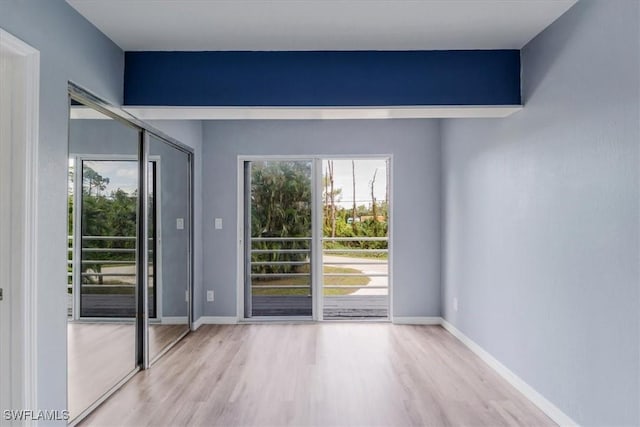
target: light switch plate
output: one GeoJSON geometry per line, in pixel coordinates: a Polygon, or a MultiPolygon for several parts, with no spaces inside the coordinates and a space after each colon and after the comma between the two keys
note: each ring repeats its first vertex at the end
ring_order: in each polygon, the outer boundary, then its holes
{"type": "Polygon", "coordinates": [[[215,218],[215,229],[222,229],[222,218],[215,218]]]}
{"type": "Polygon", "coordinates": [[[182,218],[177,218],[176,221],[176,229],[181,230],[185,229],[184,228],[184,219],[182,218]]]}

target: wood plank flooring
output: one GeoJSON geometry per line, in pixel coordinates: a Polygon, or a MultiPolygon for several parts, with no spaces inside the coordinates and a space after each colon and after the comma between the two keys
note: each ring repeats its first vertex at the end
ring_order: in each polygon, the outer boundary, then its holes
{"type": "Polygon", "coordinates": [[[208,325],[187,336],[152,368],[137,375],[80,425],[85,426],[416,426],[546,426],[555,424],[451,335],[439,326],[422,326],[351,323],[321,323],[317,324],[241,325],[208,325]]]}
{"type": "MultiPolygon", "coordinates": [[[[68,322],[68,407],[71,419],[82,412],[135,368],[135,328],[133,323],[100,323],[68,322]]],[[[185,331],[188,325],[165,325],[155,324],[150,326],[149,339],[151,358],[156,355],[185,331]]]]}

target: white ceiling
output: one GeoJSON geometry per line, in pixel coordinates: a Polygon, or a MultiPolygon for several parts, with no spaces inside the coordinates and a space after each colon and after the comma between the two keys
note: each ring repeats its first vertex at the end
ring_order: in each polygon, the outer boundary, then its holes
{"type": "Polygon", "coordinates": [[[578,0],[222,0],[67,0],[67,2],[126,51],[151,50],[429,50],[465,49],[519,49],[571,7],[578,0]]]}

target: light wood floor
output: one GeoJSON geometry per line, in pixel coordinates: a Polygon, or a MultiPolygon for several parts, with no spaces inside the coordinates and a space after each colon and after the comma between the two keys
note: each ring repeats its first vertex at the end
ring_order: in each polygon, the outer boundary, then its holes
{"type": "MultiPolygon", "coordinates": [[[[87,408],[135,368],[135,328],[133,323],[99,323],[69,322],[67,339],[68,347],[68,408],[72,419],[87,408]]],[[[185,331],[188,325],[151,325],[149,334],[150,354],[152,358],[185,331]]]]}
{"type": "Polygon", "coordinates": [[[547,417],[440,326],[417,326],[355,323],[290,325],[246,325],[204,326],[184,339],[150,370],[140,373],[85,420],[83,426],[408,426],[414,425],[449,426],[555,425],[547,417]]]}

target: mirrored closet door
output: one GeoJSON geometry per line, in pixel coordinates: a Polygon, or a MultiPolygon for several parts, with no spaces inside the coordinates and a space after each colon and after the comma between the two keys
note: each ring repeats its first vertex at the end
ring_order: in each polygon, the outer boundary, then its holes
{"type": "Polygon", "coordinates": [[[137,289],[137,229],[140,186],[138,176],[140,129],[105,115],[75,101],[71,108],[71,119],[69,123],[68,238],[68,278],[67,287],[68,309],[67,339],[68,351],[68,407],[71,419],[78,416],[107,391],[137,369],[136,355],[137,289]]]}
{"type": "Polygon", "coordinates": [[[148,332],[150,361],[154,361],[166,349],[189,330],[189,286],[191,270],[191,249],[190,245],[191,225],[191,206],[190,197],[191,180],[189,155],[152,135],[149,139],[149,161],[148,199],[149,211],[148,228],[149,242],[148,299],[155,310],[149,312],[148,332]]]}
{"type": "Polygon", "coordinates": [[[84,417],[118,387],[141,369],[146,369],[189,331],[191,322],[192,256],[192,152],[186,147],[138,120],[106,104],[75,86],[70,85],[69,158],[68,181],[68,242],[66,295],[68,300],[67,347],[68,355],[68,408],[72,424],[84,417]]]}

